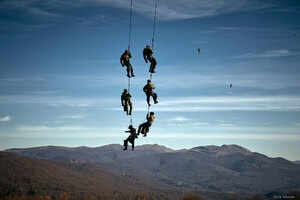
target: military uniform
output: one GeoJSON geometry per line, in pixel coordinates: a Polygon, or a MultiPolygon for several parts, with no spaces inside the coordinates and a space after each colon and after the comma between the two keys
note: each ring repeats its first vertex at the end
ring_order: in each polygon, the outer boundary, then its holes
{"type": "Polygon", "coordinates": [[[143,53],[144,59],[147,64],[149,60],[151,64],[149,70],[150,73],[155,73],[155,71],[154,70],[157,64],[157,63],[156,59],[151,55],[153,55],[153,51],[150,47],[148,44],[145,49],[144,47],[143,53]]]}
{"type": "Polygon", "coordinates": [[[121,55],[120,62],[123,68],[125,65],[127,68],[127,76],[129,77],[134,77],[133,70],[133,68],[130,63],[130,58],[132,57],[130,52],[128,50],[124,50],[126,51],[121,55]],[[130,76],[129,72],[131,72],[131,76],[130,76]]]}
{"type": "Polygon", "coordinates": [[[148,80],[148,83],[144,86],[143,90],[145,93],[147,97],[147,102],[149,106],[151,106],[150,101],[150,96],[154,97],[153,98],[153,100],[155,104],[158,103],[157,98],[157,94],[153,91],[155,88],[154,84],[151,83],[151,80],[148,80]]]}
{"type": "Polygon", "coordinates": [[[132,107],[131,96],[132,98],[131,94],[128,93],[126,89],[125,89],[121,96],[121,102],[125,112],[126,112],[127,115],[131,115],[132,111],[132,108],[133,106],[132,107]],[[130,108],[129,114],[128,111],[128,104],[130,108]]]}
{"type": "Polygon", "coordinates": [[[139,137],[137,136],[136,132],[136,129],[132,127],[134,126],[131,125],[128,127],[129,131],[125,131],[126,133],[130,133],[130,134],[126,140],[124,140],[124,149],[122,150],[127,150],[128,144],[129,141],[132,145],[132,150],[134,150],[134,140],[139,137]]]}
{"type": "Polygon", "coordinates": [[[155,118],[154,114],[152,111],[149,116],[147,113],[146,119],[147,117],[147,122],[144,123],[140,125],[139,126],[137,135],[141,134],[140,133],[144,134],[144,138],[146,136],[149,131],[149,129],[153,122],[155,118]]]}

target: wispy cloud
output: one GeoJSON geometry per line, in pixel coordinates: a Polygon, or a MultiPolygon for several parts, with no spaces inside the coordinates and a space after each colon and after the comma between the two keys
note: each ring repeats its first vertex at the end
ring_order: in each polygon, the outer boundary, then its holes
{"type": "Polygon", "coordinates": [[[172,122],[176,122],[174,123],[179,122],[183,122],[192,121],[192,119],[184,117],[174,117],[169,119],[166,121],[172,122]]]}
{"type": "Polygon", "coordinates": [[[298,74],[288,75],[283,74],[279,75],[258,73],[251,74],[247,74],[231,75],[218,74],[210,75],[188,74],[174,74],[162,75],[157,78],[155,83],[158,83],[159,87],[164,89],[181,88],[191,89],[198,88],[216,87],[221,88],[229,88],[229,86],[232,82],[234,88],[235,87],[252,88],[273,90],[276,89],[292,88],[296,88],[300,86],[300,80],[298,74]]]}
{"type": "Polygon", "coordinates": [[[31,14],[40,16],[51,17],[55,17],[59,16],[58,14],[50,12],[44,9],[47,7],[43,4],[43,1],[35,0],[25,0],[27,1],[18,0],[8,1],[10,0],[5,0],[1,2],[0,3],[0,9],[6,11],[16,10],[25,11],[31,14]]]}
{"type": "Polygon", "coordinates": [[[31,95],[12,95],[10,96],[0,96],[0,103],[7,104],[34,104],[39,105],[37,104],[52,106],[56,106],[54,107],[60,106],[81,107],[87,107],[98,106],[99,108],[104,107],[108,105],[113,102],[120,102],[115,99],[107,97],[78,97],[66,96],[62,96],[56,95],[58,96],[45,95],[41,96],[37,95],[29,96],[31,95]]]}
{"type": "Polygon", "coordinates": [[[292,56],[300,55],[300,52],[293,52],[287,49],[281,49],[277,50],[268,50],[261,53],[249,53],[238,55],[231,58],[237,59],[248,58],[264,58],[275,57],[292,56]]]}
{"type": "MultiPolygon", "coordinates": [[[[163,1],[158,1],[158,7],[157,12],[159,20],[168,20],[185,19],[205,17],[219,15],[231,12],[239,11],[260,9],[265,8],[272,7],[274,4],[270,1],[266,1],[263,3],[260,1],[251,0],[253,1],[245,0],[214,0],[216,1],[206,0],[202,1],[194,0],[183,1],[177,0],[165,0],[163,1]]],[[[154,2],[140,0],[136,0],[133,7],[134,11],[152,18],[154,10],[154,2]]],[[[129,7],[129,3],[122,0],[100,0],[99,2],[105,3],[112,6],[121,7],[129,7]]]]}
{"type": "Polygon", "coordinates": [[[283,140],[294,141],[299,141],[300,139],[300,135],[292,134],[204,134],[198,133],[193,134],[181,133],[177,133],[175,134],[158,134],[152,135],[152,137],[159,138],[163,138],[182,139],[180,138],[189,139],[229,139],[256,140],[280,140],[285,141],[283,140]]]}
{"type": "Polygon", "coordinates": [[[86,131],[90,131],[91,129],[91,128],[72,126],[64,126],[58,127],[40,126],[21,126],[17,128],[18,131],[25,132],[41,132],[58,131],[70,132],[86,131]]]}
{"type": "Polygon", "coordinates": [[[11,117],[10,116],[6,116],[2,118],[0,118],[0,122],[4,122],[11,121],[11,117]]]}
{"type": "Polygon", "coordinates": [[[87,115],[82,115],[78,114],[76,115],[65,115],[59,116],[56,118],[67,119],[82,119],[87,117],[87,115]]]}
{"type": "MultiPolygon", "coordinates": [[[[198,97],[192,97],[172,98],[174,97],[164,98],[160,99],[159,103],[153,109],[153,111],[168,112],[205,112],[228,111],[288,111],[292,112],[296,111],[300,111],[300,96],[279,96],[251,97],[229,96],[220,96],[202,97],[198,97]]],[[[135,111],[145,111],[145,106],[140,101],[135,107],[135,111]]],[[[121,108],[109,108],[106,110],[121,110],[121,108]]]]}
{"type": "MultiPolygon", "coordinates": [[[[163,1],[158,1],[158,8],[157,10],[158,20],[169,20],[186,19],[204,17],[219,15],[232,12],[238,11],[253,10],[274,7],[274,1],[266,1],[262,2],[257,0],[204,0],[200,1],[196,0],[188,0],[184,1],[178,0],[165,0],[163,1]]],[[[122,0],[88,0],[84,1],[70,0],[54,0],[50,1],[32,0],[25,1],[17,0],[12,1],[4,1],[0,3],[0,9],[10,9],[19,8],[25,9],[32,14],[51,17],[55,17],[59,15],[46,9],[55,8],[57,9],[62,7],[73,8],[88,6],[106,6],[124,9],[128,9],[130,6],[130,2],[122,0]]],[[[138,13],[153,19],[154,9],[154,1],[135,0],[133,6],[133,10],[138,13]]]]}

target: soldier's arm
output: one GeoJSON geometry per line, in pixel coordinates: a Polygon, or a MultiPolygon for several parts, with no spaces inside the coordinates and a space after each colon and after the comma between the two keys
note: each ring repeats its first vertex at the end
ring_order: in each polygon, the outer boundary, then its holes
{"type": "Polygon", "coordinates": [[[130,52],[129,53],[129,58],[132,58],[132,56],[130,52]]]}
{"type": "Polygon", "coordinates": [[[147,92],[147,87],[146,86],[148,85],[145,85],[143,89],[144,92],[147,92]]]}
{"type": "Polygon", "coordinates": [[[124,66],[123,61],[123,54],[120,58],[120,62],[122,66],[124,66]]]}

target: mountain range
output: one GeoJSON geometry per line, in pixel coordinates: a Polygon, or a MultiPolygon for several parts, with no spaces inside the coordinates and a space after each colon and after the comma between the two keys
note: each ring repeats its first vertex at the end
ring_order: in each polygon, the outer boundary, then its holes
{"type": "MultiPolygon", "coordinates": [[[[171,199],[188,191],[194,191],[207,199],[214,199],[218,196],[223,196],[223,199],[239,196],[238,199],[256,194],[270,195],[279,193],[284,195],[291,191],[299,191],[300,185],[300,165],[294,163],[282,158],[271,158],[236,145],[210,146],[197,147],[189,149],[175,150],[159,145],[147,145],[137,146],[134,151],[122,151],[122,146],[117,144],[113,144],[95,148],[83,147],[70,148],[66,147],[49,146],[32,148],[18,149],[9,149],[4,152],[11,153],[38,161],[68,170],[68,173],[78,173],[82,176],[82,170],[91,173],[100,169],[106,172],[100,172],[112,177],[120,177],[117,179],[107,179],[122,184],[128,180],[123,177],[136,177],[132,180],[139,180],[131,185],[140,185],[142,181],[149,184],[149,187],[133,187],[140,191],[150,194],[149,191],[154,191],[155,195],[159,195],[167,197],[171,199]],[[79,171],[76,167],[68,167],[71,166],[81,166],[79,171]]],[[[93,194],[97,191],[94,190],[88,194],[93,194]]],[[[120,188],[127,188],[121,185],[120,188]]],[[[125,189],[126,192],[131,189],[125,189]]],[[[125,191],[124,194],[128,195],[125,191]]]]}

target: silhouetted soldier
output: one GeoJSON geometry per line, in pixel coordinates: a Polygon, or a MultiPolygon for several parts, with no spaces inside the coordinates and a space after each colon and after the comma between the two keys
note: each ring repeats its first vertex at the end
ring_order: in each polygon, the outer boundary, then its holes
{"type": "Polygon", "coordinates": [[[151,64],[149,70],[150,73],[155,73],[155,71],[154,70],[157,64],[157,63],[156,59],[151,55],[153,55],[153,51],[149,45],[147,45],[146,48],[144,48],[143,52],[143,56],[146,63],[148,63],[149,60],[151,64]]]}
{"type": "Polygon", "coordinates": [[[133,68],[130,63],[130,61],[129,61],[132,56],[131,55],[129,51],[127,50],[125,50],[125,51],[122,55],[120,59],[120,62],[123,68],[125,65],[127,68],[127,77],[131,78],[129,77],[135,77],[135,75],[133,73],[133,68]],[[131,72],[131,76],[130,76],[129,72],[131,72]]]}
{"type": "Polygon", "coordinates": [[[145,138],[146,136],[149,131],[149,129],[153,122],[155,118],[154,113],[155,112],[150,112],[150,116],[148,113],[146,117],[147,120],[148,121],[140,125],[139,126],[137,135],[139,135],[141,132],[144,136],[145,138]]]}
{"type": "Polygon", "coordinates": [[[131,125],[128,127],[129,131],[125,131],[126,133],[130,133],[130,134],[126,140],[124,140],[124,149],[122,150],[127,150],[128,144],[129,141],[132,145],[132,150],[134,150],[134,140],[139,137],[137,136],[136,132],[136,129],[132,127],[134,126],[131,125]]]}
{"type": "Polygon", "coordinates": [[[147,102],[149,106],[151,106],[150,101],[150,96],[154,97],[153,98],[154,104],[157,104],[158,103],[157,98],[157,94],[153,91],[155,88],[154,84],[152,84],[150,78],[148,81],[147,79],[147,83],[144,87],[143,90],[145,93],[147,97],[147,102]]]}
{"type": "Polygon", "coordinates": [[[121,105],[122,103],[123,108],[127,115],[131,115],[132,111],[132,106],[131,97],[132,97],[130,93],[129,94],[127,89],[124,89],[124,90],[121,96],[121,105]],[[130,108],[129,113],[128,112],[128,104],[130,108]]]}

